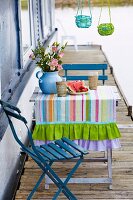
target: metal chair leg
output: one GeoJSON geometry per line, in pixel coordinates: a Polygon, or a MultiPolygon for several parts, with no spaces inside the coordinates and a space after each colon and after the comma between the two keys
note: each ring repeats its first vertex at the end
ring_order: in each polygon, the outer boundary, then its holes
{"type": "MultiPolygon", "coordinates": [[[[77,169],[81,163],[83,159],[81,159],[83,158],[79,159],[68,175],[64,182],[65,187],[66,186],[70,179],[77,169]]],[[[54,196],[56,200],[57,196],[58,197],[61,192],[63,188],[62,187],[60,188],[59,189],[55,194],[54,196]]],[[[75,199],[76,199],[76,198],[75,197],[75,199]]]]}
{"type": "MultiPolygon", "coordinates": [[[[69,189],[64,183],[53,170],[52,168],[49,168],[49,170],[45,171],[46,173],[49,177],[55,184],[59,189],[60,190],[61,188],[61,190],[68,199],[71,199],[67,197],[71,197],[72,200],[78,200],[76,198],[69,189]]],[[[56,200],[58,196],[56,197],[54,197],[53,200],[56,200]]]]}
{"type": "Polygon", "coordinates": [[[43,172],[36,184],[29,195],[27,199],[28,200],[30,200],[31,199],[33,195],[36,191],[43,179],[45,175],[45,172],[43,172]]]}

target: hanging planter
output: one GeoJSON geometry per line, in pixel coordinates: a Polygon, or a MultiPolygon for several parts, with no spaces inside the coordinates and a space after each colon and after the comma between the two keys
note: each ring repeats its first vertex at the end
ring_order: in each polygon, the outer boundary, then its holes
{"type": "Polygon", "coordinates": [[[78,2],[78,8],[77,13],[75,17],[75,22],[77,27],[80,28],[89,28],[91,26],[92,22],[92,17],[90,5],[90,0],[88,0],[88,4],[90,13],[89,17],[88,15],[83,15],[82,11],[83,9],[84,4],[84,0],[81,1],[81,0],[76,1],[78,2]]]}
{"type": "Polygon", "coordinates": [[[100,14],[98,24],[98,28],[97,26],[98,30],[98,33],[102,36],[107,36],[113,34],[114,30],[114,26],[111,22],[111,17],[110,4],[110,0],[108,0],[108,6],[109,16],[110,22],[108,23],[101,23],[100,25],[101,16],[102,14],[103,0],[102,1],[102,2],[100,14]]]}

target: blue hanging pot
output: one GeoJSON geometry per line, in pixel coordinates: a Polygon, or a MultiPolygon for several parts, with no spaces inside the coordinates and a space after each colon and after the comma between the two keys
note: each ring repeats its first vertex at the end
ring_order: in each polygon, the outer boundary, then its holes
{"type": "Polygon", "coordinates": [[[82,0],[78,0],[78,8],[77,13],[75,17],[75,22],[77,27],[80,28],[89,28],[91,26],[92,22],[92,16],[90,4],[90,0],[88,0],[88,5],[90,13],[90,15],[84,15],[82,11],[83,11],[84,1],[85,0],[80,1],[82,0]]]}
{"type": "Polygon", "coordinates": [[[75,19],[76,17],[75,22],[78,28],[89,28],[91,26],[92,22],[92,17],[90,16],[82,15],[79,15],[75,16],[75,19]]]}
{"type": "Polygon", "coordinates": [[[40,71],[39,70],[36,74],[36,76],[39,80],[39,86],[42,92],[42,93],[47,94],[56,94],[57,92],[56,86],[56,82],[61,82],[62,80],[62,78],[58,75],[58,71],[50,72],[46,72],[44,73],[40,71]],[[38,75],[40,74],[43,76],[38,75]]]}

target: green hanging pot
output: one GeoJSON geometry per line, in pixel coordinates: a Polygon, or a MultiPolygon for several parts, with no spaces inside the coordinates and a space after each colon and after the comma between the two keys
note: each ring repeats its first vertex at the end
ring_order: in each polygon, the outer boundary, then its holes
{"type": "Polygon", "coordinates": [[[108,0],[108,7],[109,19],[110,19],[109,23],[100,23],[101,16],[102,14],[103,0],[102,0],[101,9],[99,19],[97,29],[98,27],[98,33],[102,36],[106,36],[111,35],[114,31],[114,26],[111,21],[111,15],[110,4],[110,0],[108,0]]]}
{"type": "Polygon", "coordinates": [[[103,36],[107,36],[112,34],[114,31],[114,25],[111,23],[101,23],[103,24],[99,24],[97,28],[98,28],[98,33],[103,36]]]}

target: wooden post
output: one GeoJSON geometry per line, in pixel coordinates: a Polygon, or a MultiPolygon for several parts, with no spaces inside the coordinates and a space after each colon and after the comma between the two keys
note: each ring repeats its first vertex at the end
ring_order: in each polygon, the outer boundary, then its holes
{"type": "Polygon", "coordinates": [[[132,106],[128,106],[128,116],[132,116],[132,106]]]}
{"type": "Polygon", "coordinates": [[[110,66],[110,73],[113,74],[113,68],[114,67],[110,66]]]}

